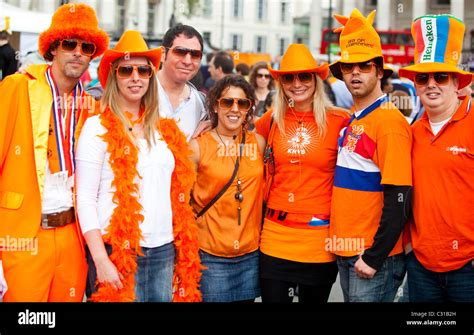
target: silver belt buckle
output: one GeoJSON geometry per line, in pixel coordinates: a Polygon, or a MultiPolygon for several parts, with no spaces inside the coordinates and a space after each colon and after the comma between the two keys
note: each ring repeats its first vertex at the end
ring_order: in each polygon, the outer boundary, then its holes
{"type": "Polygon", "coordinates": [[[55,227],[49,227],[48,224],[47,214],[42,214],[41,223],[41,227],[44,229],[52,229],[55,227]]]}

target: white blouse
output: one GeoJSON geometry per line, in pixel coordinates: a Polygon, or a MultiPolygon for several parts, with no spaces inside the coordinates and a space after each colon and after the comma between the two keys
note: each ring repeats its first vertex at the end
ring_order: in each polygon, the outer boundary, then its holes
{"type": "MultiPolygon", "coordinates": [[[[76,153],[76,180],[77,210],[83,234],[94,229],[101,229],[102,236],[106,234],[106,229],[110,222],[111,217],[116,206],[112,200],[115,189],[112,185],[114,177],[109,161],[110,155],[107,151],[107,143],[99,136],[104,134],[107,130],[101,125],[99,115],[89,118],[85,123],[80,136],[76,153]]],[[[139,183],[139,202],[143,208],[141,213],[145,218],[140,225],[143,238],[140,245],[147,248],[157,247],[173,241],[172,213],[170,193],[171,189],[171,179],[175,164],[174,156],[158,132],[154,132],[156,141],[148,150],[146,139],[139,139],[139,148],[137,170],[141,178],[137,176],[135,182],[139,183]]]]}

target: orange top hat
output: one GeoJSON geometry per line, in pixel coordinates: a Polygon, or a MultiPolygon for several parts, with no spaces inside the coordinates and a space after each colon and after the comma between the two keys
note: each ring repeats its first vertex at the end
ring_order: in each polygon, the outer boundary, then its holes
{"type": "Polygon", "coordinates": [[[102,87],[105,87],[111,68],[113,62],[118,59],[126,56],[131,57],[144,57],[148,58],[156,69],[159,68],[161,59],[162,51],[161,47],[150,50],[147,45],[140,32],[132,30],[126,30],[123,34],[118,42],[113,49],[110,49],[105,52],[99,65],[98,72],[98,77],[102,87]]]}
{"type": "Polygon", "coordinates": [[[428,15],[419,17],[414,20],[412,24],[412,35],[415,42],[415,55],[414,53],[415,64],[407,67],[401,68],[399,72],[400,77],[405,77],[413,81],[416,73],[449,72],[456,73],[459,81],[458,88],[460,89],[470,84],[473,79],[473,75],[469,72],[463,71],[457,66],[462,54],[462,46],[465,27],[463,22],[459,19],[451,15],[444,14],[442,15],[428,15]]]}
{"type": "MultiPolygon", "coordinates": [[[[380,58],[383,65],[383,58],[380,37],[374,28],[373,23],[376,11],[372,11],[366,19],[356,7],[349,17],[338,15],[334,15],[337,21],[341,23],[343,27],[336,28],[333,32],[341,32],[339,41],[341,52],[341,58],[329,66],[332,73],[338,79],[342,80],[342,71],[341,73],[339,62],[348,63],[354,63],[365,62],[376,58],[380,58]]],[[[388,77],[394,72],[388,68],[384,68],[384,77],[388,77]]]]}
{"type": "Polygon", "coordinates": [[[106,32],[99,28],[98,21],[94,9],[88,5],[84,4],[66,4],[58,8],[54,14],[49,29],[43,32],[39,36],[39,53],[44,56],[53,42],[65,39],[76,38],[96,44],[96,52],[92,58],[100,56],[107,48],[109,44],[109,38],[106,32]]]}
{"type": "Polygon", "coordinates": [[[329,71],[328,64],[325,63],[319,66],[309,50],[304,44],[290,44],[288,48],[282,58],[280,64],[280,70],[274,70],[268,63],[268,69],[273,78],[277,79],[280,74],[292,73],[307,72],[312,72],[316,73],[324,80],[328,77],[329,71]]]}

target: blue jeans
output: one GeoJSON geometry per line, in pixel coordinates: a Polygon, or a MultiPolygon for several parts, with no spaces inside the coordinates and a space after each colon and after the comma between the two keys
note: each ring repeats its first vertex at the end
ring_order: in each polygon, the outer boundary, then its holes
{"type": "Polygon", "coordinates": [[[467,302],[474,303],[474,267],[473,260],[467,262],[464,266],[459,269],[447,272],[440,273],[431,271],[425,268],[417,259],[413,251],[407,255],[407,265],[409,292],[410,302],[467,302]]]}
{"type": "Polygon", "coordinates": [[[229,302],[249,300],[253,300],[260,295],[259,278],[259,250],[241,256],[228,258],[215,256],[200,250],[201,264],[207,268],[202,271],[200,287],[202,294],[203,302],[229,302]]]}
{"type": "MultiPolygon", "coordinates": [[[[172,282],[174,270],[174,265],[175,251],[173,241],[162,246],[154,248],[148,248],[142,247],[143,256],[139,256],[137,260],[138,267],[135,276],[135,302],[172,302],[172,282]]],[[[88,298],[98,289],[95,285],[96,281],[96,268],[88,249],[87,250],[87,260],[89,265],[89,269],[86,292],[88,298]]],[[[105,244],[108,255],[112,254],[112,246],[105,244]]]]}
{"type": "Polygon", "coordinates": [[[398,254],[387,258],[380,269],[377,271],[372,279],[366,279],[358,277],[353,267],[360,256],[345,257],[337,256],[337,262],[339,271],[341,287],[343,292],[345,302],[393,302],[399,287],[403,281],[405,273],[405,258],[404,254],[398,254]]]}
{"type": "Polygon", "coordinates": [[[148,248],[142,247],[143,256],[138,256],[138,268],[135,277],[135,293],[137,302],[172,302],[172,284],[174,269],[175,250],[173,242],[171,242],[162,246],[153,248],[148,248]]]}

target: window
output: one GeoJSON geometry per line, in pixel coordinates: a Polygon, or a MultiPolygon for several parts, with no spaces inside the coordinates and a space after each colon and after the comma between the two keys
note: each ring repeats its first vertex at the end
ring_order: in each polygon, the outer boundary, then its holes
{"type": "Polygon", "coordinates": [[[281,23],[287,23],[288,19],[288,11],[289,7],[287,2],[281,2],[281,19],[281,23]]]}
{"type": "Polygon", "coordinates": [[[285,52],[287,48],[288,44],[288,38],[280,38],[279,41],[279,55],[283,55],[285,52]]]}
{"type": "Polygon", "coordinates": [[[267,0],[258,0],[257,3],[257,20],[260,21],[264,21],[267,17],[267,0]]]}
{"type": "Polygon", "coordinates": [[[242,34],[232,34],[231,36],[232,46],[232,50],[237,51],[241,51],[242,47],[242,34]]]}
{"type": "Polygon", "coordinates": [[[240,18],[242,17],[243,9],[243,0],[233,0],[233,5],[232,9],[233,17],[236,18],[240,18]]]}
{"type": "Polygon", "coordinates": [[[119,37],[122,35],[125,30],[125,24],[126,20],[125,13],[125,0],[118,0],[117,8],[118,16],[118,23],[117,36],[119,37]]]}
{"type": "Polygon", "coordinates": [[[370,0],[368,5],[372,7],[377,7],[377,0],[370,0]]]}
{"type": "Polygon", "coordinates": [[[203,32],[203,40],[207,42],[208,44],[212,44],[210,43],[211,39],[211,32],[203,32]]]}
{"type": "Polygon", "coordinates": [[[255,51],[258,53],[262,53],[266,52],[266,37],[264,36],[256,36],[255,43],[255,51]]]}
{"type": "Polygon", "coordinates": [[[203,16],[206,17],[212,17],[212,0],[204,0],[203,5],[203,16]]]}
{"type": "Polygon", "coordinates": [[[149,2],[148,5],[147,31],[148,37],[149,37],[153,36],[154,32],[155,13],[156,7],[156,3],[153,2],[149,2]]]}
{"type": "Polygon", "coordinates": [[[438,6],[449,6],[451,5],[451,1],[449,0],[435,0],[435,5],[438,6]]]}

